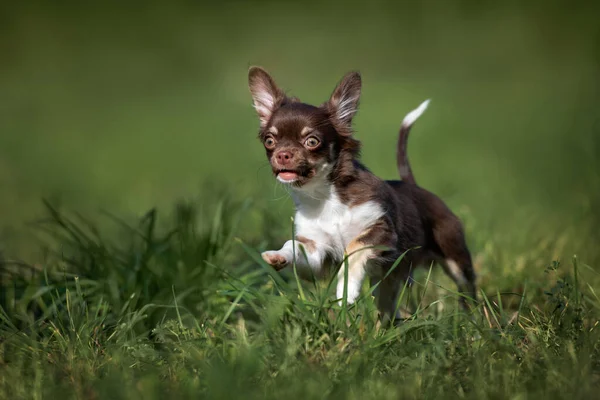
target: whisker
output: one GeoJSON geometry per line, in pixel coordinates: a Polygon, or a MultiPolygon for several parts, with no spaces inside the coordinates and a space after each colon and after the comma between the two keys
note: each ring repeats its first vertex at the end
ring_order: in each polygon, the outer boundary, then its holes
{"type": "Polygon", "coordinates": [[[277,201],[285,198],[289,198],[291,195],[287,186],[276,180],[274,185],[273,186],[273,194],[274,198],[269,201],[277,201]],[[275,193],[279,187],[283,189],[285,193],[283,196],[279,197],[275,197],[275,193]]]}
{"type": "Polygon", "coordinates": [[[259,172],[264,168],[271,165],[270,164],[269,162],[263,162],[256,171],[256,179],[258,182],[259,178],[259,172]]]}

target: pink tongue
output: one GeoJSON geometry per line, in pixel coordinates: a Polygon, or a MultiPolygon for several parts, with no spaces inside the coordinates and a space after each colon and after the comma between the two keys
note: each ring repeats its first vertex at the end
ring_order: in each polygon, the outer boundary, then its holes
{"type": "Polygon", "coordinates": [[[281,178],[287,181],[295,179],[298,177],[297,173],[293,172],[283,171],[278,174],[281,178]]]}

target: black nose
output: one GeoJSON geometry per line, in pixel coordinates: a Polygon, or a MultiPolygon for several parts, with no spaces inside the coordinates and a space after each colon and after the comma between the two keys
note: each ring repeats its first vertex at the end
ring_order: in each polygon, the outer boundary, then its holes
{"type": "Polygon", "coordinates": [[[277,161],[282,165],[286,165],[293,159],[293,155],[294,154],[289,151],[281,151],[276,154],[277,161]]]}

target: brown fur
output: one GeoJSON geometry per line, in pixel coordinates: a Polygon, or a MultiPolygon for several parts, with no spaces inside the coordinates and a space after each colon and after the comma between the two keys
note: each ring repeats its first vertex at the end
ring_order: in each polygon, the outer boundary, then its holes
{"type": "MultiPolygon", "coordinates": [[[[412,270],[419,265],[429,265],[433,262],[439,263],[456,282],[461,292],[472,299],[476,298],[475,274],[461,223],[439,197],[417,185],[412,174],[406,153],[406,144],[410,126],[401,126],[397,152],[397,162],[403,181],[383,181],[370,172],[359,160],[360,142],[352,136],[352,119],[357,110],[361,84],[360,74],[354,72],[346,75],[338,85],[327,102],[318,107],[287,98],[264,70],[255,67],[250,70],[250,86],[254,96],[258,87],[267,87],[276,103],[269,115],[259,115],[262,122],[258,138],[265,144],[267,157],[271,163],[274,175],[286,170],[298,173],[298,180],[292,184],[299,188],[309,183],[316,174],[319,164],[325,161],[333,165],[327,179],[334,187],[341,202],[351,207],[371,201],[379,203],[385,211],[384,215],[348,245],[346,251],[351,252],[364,246],[385,246],[387,250],[377,249],[369,250],[367,255],[368,263],[364,260],[359,268],[370,268],[371,275],[383,277],[393,263],[406,251],[410,250],[396,269],[379,287],[380,296],[378,302],[384,318],[389,319],[393,318],[391,306],[404,282],[410,278],[412,270]],[[288,164],[282,166],[277,156],[281,151],[291,154],[288,164]],[[306,144],[307,137],[313,137],[319,140],[319,146],[310,149],[306,144]],[[447,259],[459,266],[458,274],[447,266],[447,259]],[[276,127],[276,135],[269,131],[270,127],[276,127]],[[273,139],[274,145],[269,148],[269,138],[273,139]]],[[[308,238],[297,237],[308,248],[316,244],[308,238]]],[[[355,259],[364,259],[358,254],[355,259]]]]}
{"type": "Polygon", "coordinates": [[[297,237],[296,235],[296,241],[300,242],[304,247],[307,251],[311,252],[315,250],[316,246],[316,245],[314,241],[302,236],[298,235],[297,237]]]}

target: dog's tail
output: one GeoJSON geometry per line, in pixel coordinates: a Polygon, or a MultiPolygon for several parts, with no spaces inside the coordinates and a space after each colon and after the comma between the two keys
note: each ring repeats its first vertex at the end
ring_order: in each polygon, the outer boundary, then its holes
{"type": "Polygon", "coordinates": [[[414,184],[416,184],[407,155],[407,143],[410,130],[412,126],[428,107],[430,101],[429,99],[421,103],[418,107],[407,114],[404,119],[401,126],[397,146],[397,165],[399,173],[403,181],[414,184]]]}

